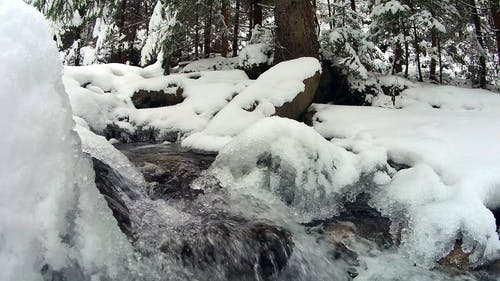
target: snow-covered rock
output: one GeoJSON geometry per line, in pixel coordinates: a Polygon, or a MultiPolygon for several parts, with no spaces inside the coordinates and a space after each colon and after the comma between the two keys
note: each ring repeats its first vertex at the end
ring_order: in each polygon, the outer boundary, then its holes
{"type": "Polygon", "coordinates": [[[239,70],[223,71],[213,71],[183,74],[176,74],[164,76],[161,67],[157,64],[142,68],[118,64],[65,67],[63,80],[71,102],[75,115],[85,120],[93,131],[102,134],[110,133],[111,127],[118,132],[107,137],[121,138],[121,134],[126,133],[124,139],[147,132],[148,137],[153,131],[157,140],[161,140],[171,133],[185,133],[196,132],[204,129],[210,119],[228,103],[231,99],[245,88],[249,82],[248,78],[244,72],[239,70]],[[182,103],[171,106],[137,109],[132,101],[132,97],[137,97],[139,93],[149,93],[170,95],[176,100],[182,100],[182,103]]]}
{"type": "Polygon", "coordinates": [[[296,118],[305,111],[312,101],[319,81],[319,75],[321,71],[321,66],[318,60],[314,58],[299,58],[299,59],[283,62],[275,66],[260,76],[256,81],[237,96],[215,116],[202,132],[193,134],[183,141],[184,146],[207,151],[217,151],[233,137],[259,120],[274,115],[292,118],[296,118]]]}
{"type": "Polygon", "coordinates": [[[49,27],[42,15],[22,1],[5,0],[0,2],[0,59],[2,63],[0,67],[0,127],[5,134],[0,140],[0,232],[0,280],[40,280],[51,279],[52,272],[59,272],[59,278],[77,280],[79,275],[86,280],[93,280],[118,277],[128,262],[131,247],[116,225],[115,221],[103,198],[98,192],[93,182],[94,175],[89,160],[83,157],[79,140],[73,129],[72,112],[61,79],[62,67],[55,43],[49,32],[49,27]]]}
{"type": "MultiPolygon", "coordinates": [[[[328,142],[312,128],[293,120],[277,117],[268,117],[258,122],[237,136],[221,150],[210,170],[221,182],[225,186],[230,189],[243,191],[272,202],[277,199],[287,205],[298,220],[306,222],[315,219],[324,219],[336,215],[344,202],[356,196],[366,184],[371,185],[374,174],[379,170],[384,170],[387,162],[385,151],[371,147],[365,147],[364,153],[357,154],[328,142]],[[349,194],[349,198],[345,198],[345,194],[349,194]]],[[[361,142],[357,146],[364,146],[361,142]]]]}

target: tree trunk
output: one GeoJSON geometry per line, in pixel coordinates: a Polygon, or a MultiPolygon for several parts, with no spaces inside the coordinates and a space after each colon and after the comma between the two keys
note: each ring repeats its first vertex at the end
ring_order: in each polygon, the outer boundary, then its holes
{"type": "Polygon", "coordinates": [[[409,32],[404,23],[402,24],[403,34],[405,38],[404,42],[405,60],[405,72],[404,77],[407,78],[408,78],[409,72],[409,56],[410,58],[409,49],[409,43],[407,39],[408,38],[409,32]]]}
{"type": "Polygon", "coordinates": [[[210,7],[209,12],[205,20],[204,33],[204,56],[205,58],[209,58],[211,51],[211,35],[212,15],[212,7],[210,7]]]}
{"type": "Polygon", "coordinates": [[[198,7],[196,7],[195,16],[195,36],[194,40],[195,54],[195,59],[199,59],[199,55],[200,39],[200,32],[199,28],[200,24],[199,19],[199,14],[198,7]]]}
{"type": "Polygon", "coordinates": [[[394,53],[394,59],[392,73],[394,75],[402,72],[402,66],[403,62],[402,58],[403,56],[403,52],[402,47],[400,42],[397,42],[396,45],[394,53]]]}
{"type": "Polygon", "coordinates": [[[258,24],[258,25],[262,26],[263,20],[263,15],[262,8],[261,3],[262,5],[262,0],[252,0],[252,19],[253,26],[251,26],[252,28],[256,25],[258,24]]]}
{"type": "Polygon", "coordinates": [[[490,0],[492,18],[495,31],[496,38],[497,52],[497,57],[499,65],[500,65],[500,8],[499,1],[497,0],[490,0]]]}
{"type": "Polygon", "coordinates": [[[316,28],[316,24],[315,13],[312,2],[308,0],[276,0],[275,15],[275,19],[277,27],[276,30],[275,64],[282,61],[289,60],[301,57],[312,57],[319,58],[319,46],[316,28]]]}
{"type": "Polygon", "coordinates": [[[414,22],[413,25],[414,41],[414,45],[416,56],[416,61],[419,77],[418,81],[421,82],[423,82],[423,78],[422,73],[420,59],[420,51],[419,40],[417,32],[416,24],[414,22]]]}
{"type": "Polygon", "coordinates": [[[222,0],[221,7],[221,13],[223,17],[224,28],[223,33],[221,39],[221,55],[222,57],[226,57],[228,56],[229,44],[228,37],[229,31],[228,27],[229,19],[228,0],[222,0]]]}
{"type": "Polygon", "coordinates": [[[232,47],[233,57],[239,56],[238,55],[238,44],[240,16],[240,0],[236,0],[236,7],[234,19],[234,25],[233,36],[232,47]]]}
{"type": "Polygon", "coordinates": [[[350,3],[351,9],[352,11],[356,11],[356,4],[355,0],[351,0],[350,3]]]}
{"type": "Polygon", "coordinates": [[[332,12],[330,0],[327,0],[328,9],[329,21],[328,19],[330,29],[333,29],[332,16],[332,12]]]}
{"type": "Polygon", "coordinates": [[[475,29],[476,37],[481,49],[479,51],[479,71],[478,76],[479,74],[478,81],[480,88],[486,88],[486,58],[484,52],[485,45],[484,44],[483,37],[479,15],[476,6],[475,0],[470,0],[471,11],[472,19],[475,29]]]}
{"type": "Polygon", "coordinates": [[[429,67],[429,79],[433,81],[438,81],[436,74],[436,70],[437,62],[435,56],[436,55],[434,50],[436,49],[437,45],[438,38],[438,34],[436,30],[434,28],[431,32],[431,45],[432,49],[431,56],[431,61],[429,67]]]}
{"type": "Polygon", "coordinates": [[[438,55],[439,65],[439,83],[442,84],[443,84],[443,71],[442,56],[442,52],[441,47],[440,38],[438,35],[437,40],[438,55]]]}

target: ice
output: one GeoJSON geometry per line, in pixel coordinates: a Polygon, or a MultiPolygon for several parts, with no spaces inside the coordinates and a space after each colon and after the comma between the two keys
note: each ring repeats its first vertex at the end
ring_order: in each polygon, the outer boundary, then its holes
{"type": "Polygon", "coordinates": [[[236,137],[221,150],[210,171],[219,178],[224,185],[234,190],[245,191],[262,198],[269,202],[279,200],[289,206],[292,213],[296,215],[299,221],[306,221],[330,217],[338,212],[342,202],[341,193],[353,193],[360,190],[354,190],[351,185],[360,182],[362,175],[374,174],[376,170],[384,167],[386,161],[385,154],[375,151],[358,155],[348,151],[342,147],[331,144],[311,128],[293,120],[276,117],[268,117],[256,123],[236,137]]]}
{"type": "Polygon", "coordinates": [[[0,2],[0,58],[2,62],[0,69],[0,126],[6,134],[0,139],[0,189],[2,193],[0,200],[0,272],[0,280],[42,280],[49,277],[52,271],[60,271],[62,278],[73,276],[72,280],[78,280],[77,276],[97,280],[105,276],[116,277],[128,263],[127,259],[130,249],[128,242],[118,228],[115,221],[93,182],[93,172],[88,160],[82,156],[78,137],[72,130],[73,125],[71,109],[61,81],[62,67],[55,43],[49,33],[49,28],[42,15],[22,1],[6,0],[0,2]]]}
{"type": "Polygon", "coordinates": [[[77,124],[74,129],[78,134],[81,140],[82,151],[110,166],[121,175],[140,186],[144,184],[144,180],[142,175],[130,162],[124,155],[113,146],[112,139],[108,142],[104,137],[97,135],[90,131],[88,127],[77,124]]]}
{"type": "Polygon", "coordinates": [[[311,77],[316,73],[321,72],[321,66],[318,60],[314,58],[300,58],[294,60],[283,62],[273,67],[264,73],[252,84],[237,96],[214,117],[202,132],[193,134],[183,141],[183,146],[210,151],[217,151],[233,137],[237,135],[242,131],[263,118],[271,116],[275,114],[275,108],[281,106],[287,102],[291,102],[295,97],[305,89],[304,80],[311,77]]]}

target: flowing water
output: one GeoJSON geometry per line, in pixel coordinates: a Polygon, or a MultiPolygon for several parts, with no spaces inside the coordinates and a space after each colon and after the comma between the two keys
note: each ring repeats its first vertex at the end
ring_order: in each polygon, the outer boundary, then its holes
{"type": "MultiPolygon", "coordinates": [[[[117,146],[144,175],[146,183],[138,184],[94,158],[96,183],[116,218],[121,229],[131,240],[141,265],[129,278],[136,280],[315,280],[482,280],[471,275],[459,273],[449,274],[415,268],[399,255],[389,234],[389,222],[361,201],[348,206],[341,216],[324,221],[301,224],[295,222],[284,205],[265,202],[243,192],[228,191],[221,187],[215,178],[204,172],[214,160],[215,156],[192,153],[175,144],[160,144],[134,143],[117,146]],[[392,265],[401,268],[396,271],[392,265]]],[[[484,280],[495,280],[485,276],[484,280]]]]}

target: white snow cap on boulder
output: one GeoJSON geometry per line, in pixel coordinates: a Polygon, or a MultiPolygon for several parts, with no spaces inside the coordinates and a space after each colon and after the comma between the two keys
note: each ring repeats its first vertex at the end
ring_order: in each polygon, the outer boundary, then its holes
{"type": "Polygon", "coordinates": [[[218,151],[235,136],[259,120],[276,114],[281,116],[287,114],[279,114],[281,109],[288,104],[295,103],[307,103],[305,110],[312,100],[315,89],[307,89],[308,79],[315,78],[319,81],[319,75],[321,72],[321,64],[317,59],[309,57],[305,57],[297,59],[283,62],[273,67],[261,75],[256,81],[237,96],[213,118],[204,131],[192,135],[184,140],[182,144],[185,146],[206,151],[218,151]],[[303,97],[304,92],[313,91],[313,93],[305,93],[310,97],[303,97]]]}
{"type": "Polygon", "coordinates": [[[81,275],[86,280],[100,280],[103,274],[113,278],[118,273],[117,268],[127,262],[114,257],[126,257],[128,243],[120,232],[112,215],[93,183],[94,176],[89,161],[82,156],[78,136],[72,131],[73,125],[71,109],[61,81],[62,67],[55,43],[51,38],[48,24],[40,13],[20,0],[1,0],[0,5],[0,95],[0,128],[5,133],[0,140],[0,251],[0,280],[43,280],[50,277],[52,271],[62,272],[62,277],[77,281],[81,275]]]}

